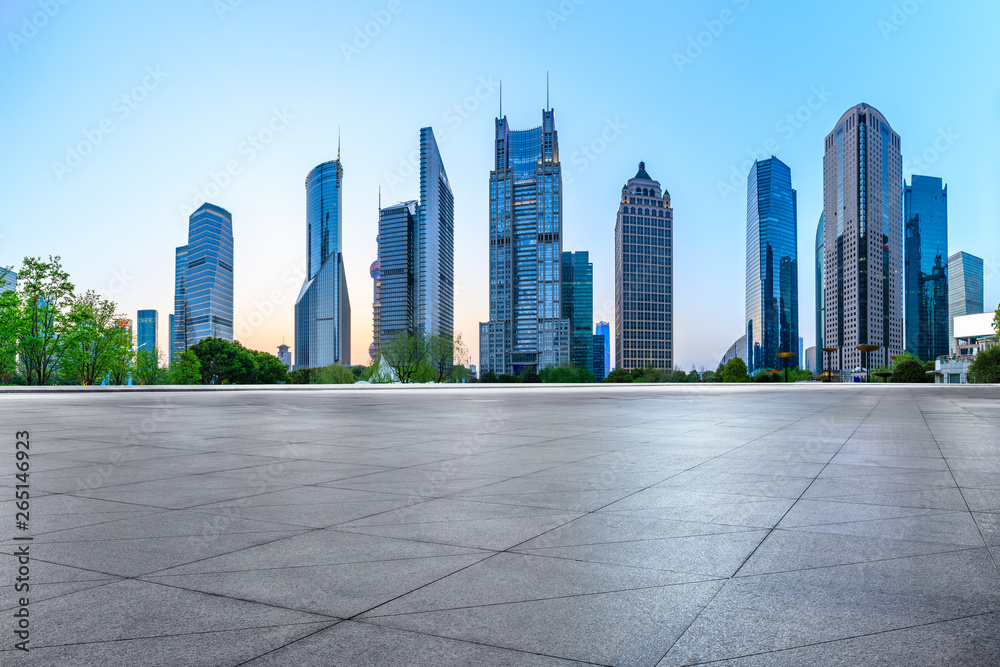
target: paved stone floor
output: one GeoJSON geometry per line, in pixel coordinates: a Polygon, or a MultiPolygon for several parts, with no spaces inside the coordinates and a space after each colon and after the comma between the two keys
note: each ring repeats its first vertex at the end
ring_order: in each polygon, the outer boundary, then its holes
{"type": "Polygon", "coordinates": [[[0,394],[2,526],[0,552],[14,552],[14,431],[30,430],[30,654],[13,650],[15,559],[4,556],[0,584],[0,662],[4,665],[555,665],[579,663],[625,665],[998,665],[1000,656],[1000,387],[894,386],[669,386],[352,388],[324,390],[0,394]]]}

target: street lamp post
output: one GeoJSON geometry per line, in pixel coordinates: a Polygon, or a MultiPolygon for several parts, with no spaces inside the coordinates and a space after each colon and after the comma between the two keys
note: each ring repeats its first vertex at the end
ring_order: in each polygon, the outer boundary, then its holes
{"type": "Polygon", "coordinates": [[[857,345],[856,349],[865,354],[865,381],[870,382],[870,373],[868,368],[870,361],[870,353],[879,349],[881,349],[881,346],[875,345],[857,345]]]}
{"type": "Polygon", "coordinates": [[[821,350],[827,355],[826,371],[827,381],[832,381],[832,372],[829,365],[829,355],[834,352],[835,352],[839,349],[835,347],[825,347],[821,350]]]}
{"type": "Polygon", "coordinates": [[[788,359],[798,355],[794,352],[778,352],[777,356],[783,359],[783,363],[785,374],[785,383],[788,383],[788,359]]]}

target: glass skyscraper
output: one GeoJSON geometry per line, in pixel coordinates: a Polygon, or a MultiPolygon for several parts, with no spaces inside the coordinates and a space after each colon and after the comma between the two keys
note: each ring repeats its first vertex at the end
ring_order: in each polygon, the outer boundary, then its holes
{"type": "Polygon", "coordinates": [[[570,323],[570,362],[573,367],[591,370],[594,366],[594,336],[591,329],[593,318],[593,265],[589,260],[589,251],[562,252],[562,314],[570,323]]]}
{"type": "MultiPolygon", "coordinates": [[[[594,373],[601,379],[611,371],[611,357],[610,350],[611,340],[610,327],[609,323],[605,321],[601,321],[596,324],[595,329],[595,335],[599,336],[603,336],[604,351],[600,361],[603,368],[603,374],[594,373]]],[[[595,368],[597,363],[595,360],[595,368]]]]}
{"type": "Polygon", "coordinates": [[[902,204],[903,183],[900,138],[891,128],[882,114],[868,104],[860,104],[844,113],[824,141],[824,247],[825,315],[824,345],[839,349],[829,357],[832,370],[849,372],[862,366],[863,354],[855,348],[859,345],[877,345],[881,348],[869,356],[872,365],[887,364],[890,357],[903,354],[902,204]]]}
{"type": "Polygon", "coordinates": [[[651,365],[658,370],[673,371],[672,322],[672,213],[669,191],[661,190],[659,182],[652,180],[646,171],[644,162],[640,162],[638,173],[623,186],[615,230],[615,363],[617,369],[631,370],[651,365]]]}
{"type": "MultiPolygon", "coordinates": [[[[816,319],[815,325],[817,358],[821,358],[822,354],[820,350],[825,346],[824,330],[825,326],[825,282],[824,249],[825,236],[824,217],[821,212],[817,228],[815,243],[815,297],[816,319]]],[[[816,371],[821,370],[821,366],[817,365],[816,371]]]]}
{"type": "Polygon", "coordinates": [[[137,314],[137,351],[147,351],[151,352],[155,355],[158,349],[157,330],[158,324],[158,312],[155,310],[140,310],[137,314]]]}
{"type": "Polygon", "coordinates": [[[913,175],[910,185],[904,184],[904,249],[905,349],[926,362],[948,354],[950,347],[948,305],[949,295],[947,266],[948,254],[947,189],[940,178],[918,175],[913,175]]]}
{"type": "Polygon", "coordinates": [[[350,366],[350,305],[342,251],[342,186],[343,170],[339,159],[318,165],[307,175],[305,183],[306,195],[307,275],[295,304],[295,368],[323,367],[336,364],[350,366]]]}
{"type": "Polygon", "coordinates": [[[417,248],[415,272],[416,286],[416,329],[425,336],[438,335],[450,337],[454,334],[454,198],[432,128],[426,127],[420,130],[420,199],[417,210],[416,244],[417,248]]]}
{"type": "Polygon", "coordinates": [[[954,340],[954,318],[966,315],[984,313],[984,264],[982,259],[963,251],[959,251],[948,258],[949,294],[949,315],[948,334],[949,338],[948,347],[950,353],[958,350],[954,340]]]}
{"type": "MultiPolygon", "coordinates": [[[[746,264],[746,330],[748,373],[755,374],[768,369],[781,369],[784,361],[776,355],[780,352],[799,353],[797,262],[797,195],[791,184],[790,168],[773,155],[770,159],[755,162],[748,176],[747,193],[746,264]]],[[[789,365],[802,364],[803,359],[789,360],[789,365]]]]}
{"type": "Polygon", "coordinates": [[[188,245],[176,248],[174,316],[171,347],[175,359],[189,347],[208,337],[216,337],[233,341],[233,230],[231,213],[217,206],[205,203],[190,216],[188,245]]]}
{"type": "Polygon", "coordinates": [[[418,202],[409,201],[380,209],[379,228],[379,253],[380,275],[378,283],[378,315],[379,331],[377,337],[376,355],[380,354],[378,347],[400,332],[413,333],[417,332],[418,302],[417,269],[418,256],[417,233],[418,202]]]}
{"type": "Polygon", "coordinates": [[[510,131],[506,117],[495,121],[495,167],[490,176],[490,232],[489,236],[490,320],[480,324],[480,373],[513,374],[569,363],[570,323],[562,317],[560,268],[562,251],[562,180],[553,110],[543,110],[541,126],[528,130],[510,131]]]}

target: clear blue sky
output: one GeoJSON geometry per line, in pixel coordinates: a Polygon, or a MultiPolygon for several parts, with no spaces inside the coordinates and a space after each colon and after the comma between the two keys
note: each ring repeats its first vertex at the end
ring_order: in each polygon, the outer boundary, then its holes
{"type": "Polygon", "coordinates": [[[114,0],[4,0],[0,7],[0,130],[5,164],[0,182],[0,263],[18,263],[23,256],[60,254],[78,288],[100,290],[133,319],[138,308],[159,309],[161,340],[172,308],[174,246],[186,244],[186,213],[205,198],[233,212],[235,237],[236,319],[248,325],[239,339],[267,352],[293,336],[293,308],[305,254],[304,177],[316,164],[336,157],[338,126],[342,128],[345,177],[344,248],[352,306],[353,362],[367,362],[373,290],[367,267],[375,259],[379,187],[384,204],[418,197],[418,179],[404,163],[418,146],[420,126],[434,126],[456,197],[456,322],[478,363],[478,322],[487,318],[488,184],[498,95],[493,82],[504,79],[503,108],[515,129],[539,125],[548,70],[565,171],[565,250],[589,250],[594,263],[596,320],[613,317],[613,229],[620,189],[641,161],[672,195],[675,218],[675,359],[682,368],[714,366],[744,327],[746,161],[772,152],[790,166],[798,193],[800,321],[807,347],[814,342],[814,235],[822,204],[822,141],[846,108],[863,101],[878,107],[903,139],[904,172],[942,176],[949,186],[950,251],[966,250],[987,259],[987,306],[1000,302],[1000,50],[996,38],[1000,6],[983,2],[849,0],[837,3],[746,0],[617,3],[597,0],[489,3],[364,0],[358,2],[199,0],[139,3],[114,0]],[[94,140],[92,152],[67,164],[67,147],[94,140]],[[221,188],[207,187],[230,162],[239,170],[221,188]],[[369,43],[355,37],[378,17],[385,25],[369,25],[369,43]]]}

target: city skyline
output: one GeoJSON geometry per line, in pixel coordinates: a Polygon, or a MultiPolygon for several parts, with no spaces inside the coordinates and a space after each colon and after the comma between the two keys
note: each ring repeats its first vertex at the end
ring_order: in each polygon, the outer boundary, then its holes
{"type": "MultiPolygon", "coordinates": [[[[620,189],[621,175],[641,160],[654,165],[692,224],[678,229],[677,284],[702,284],[716,296],[708,307],[695,290],[676,289],[676,364],[713,368],[741,327],[743,266],[743,182],[753,161],[774,154],[795,171],[801,216],[815,221],[822,207],[822,178],[817,162],[824,134],[847,105],[864,101],[883,111],[903,138],[903,178],[922,173],[942,177],[952,190],[949,248],[983,255],[987,304],[999,300],[996,163],[987,146],[994,135],[994,86],[972,85],[974,75],[957,65],[975,60],[986,72],[1000,63],[996,53],[981,48],[998,9],[922,5],[897,26],[890,6],[856,2],[835,10],[740,3],[671,8],[666,27],[637,26],[638,37],[656,35],[655,70],[670,90],[632,99],[621,95],[613,73],[635,67],[642,50],[634,46],[637,36],[608,35],[615,9],[588,2],[564,17],[558,8],[515,2],[510,16],[490,19],[407,5],[360,51],[345,57],[343,49],[384,5],[341,8],[333,32],[318,29],[333,9],[309,2],[278,9],[245,3],[220,15],[209,5],[161,9],[154,30],[124,3],[108,2],[99,7],[68,5],[30,40],[4,44],[4,75],[11,93],[25,102],[2,110],[16,169],[7,181],[11,204],[1,215],[2,263],[18,265],[23,257],[60,254],[78,286],[97,288],[128,314],[147,308],[170,314],[171,256],[148,248],[172,248],[192,209],[206,201],[225,207],[236,219],[235,323],[245,325],[244,344],[267,351],[293,336],[293,304],[303,277],[301,174],[336,155],[338,126],[342,127],[346,186],[343,245],[349,288],[368,290],[367,266],[376,252],[373,202],[379,186],[388,200],[418,197],[416,128],[434,126],[455,194],[456,325],[477,359],[477,327],[486,312],[489,148],[504,79],[504,110],[515,128],[535,125],[545,94],[545,70],[552,71],[552,105],[560,109],[567,247],[588,249],[594,266],[595,319],[613,319],[613,255],[607,202],[620,189]],[[433,44],[415,54],[403,48],[407,35],[452,28],[457,44],[433,44]],[[409,104],[391,115],[373,114],[376,91],[403,85],[409,104]],[[754,43],[779,37],[808,56],[791,63],[754,50],[754,43]],[[143,212],[142,248],[127,220],[105,214],[122,206],[143,212]],[[920,84],[929,73],[938,73],[937,94],[951,103],[929,107],[920,84]],[[179,30],[205,44],[197,55],[166,37],[179,30]],[[53,233],[27,234],[21,221],[40,219],[53,233]],[[301,52],[323,48],[330,53],[320,64],[301,57],[301,52]],[[608,41],[601,55],[579,48],[596,39],[608,41]],[[449,62],[448,76],[428,76],[439,62],[449,62]],[[701,112],[688,115],[675,100],[697,105],[701,112]],[[941,33],[967,35],[941,45],[941,33]],[[732,12],[731,23],[717,23],[724,8],[732,12]],[[44,75],[51,84],[42,91],[34,82],[44,75]],[[214,101],[208,106],[191,103],[207,95],[214,101]],[[477,21],[495,28],[470,32],[477,21]],[[82,144],[88,155],[71,155],[82,144]]],[[[15,0],[0,7],[0,29],[18,35],[38,3],[15,0]]],[[[372,330],[366,306],[353,320],[351,361],[364,361],[372,330]]],[[[800,323],[807,345],[815,341],[810,299],[800,298],[800,323]]],[[[814,277],[800,266],[800,294],[812,294],[814,277]]],[[[810,257],[812,240],[800,233],[799,254],[810,257]]],[[[642,9],[654,18],[668,14],[651,3],[642,9]]]]}

